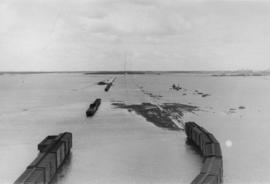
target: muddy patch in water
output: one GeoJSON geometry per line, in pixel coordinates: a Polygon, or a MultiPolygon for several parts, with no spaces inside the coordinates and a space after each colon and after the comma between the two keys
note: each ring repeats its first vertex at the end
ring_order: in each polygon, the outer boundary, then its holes
{"type": "Polygon", "coordinates": [[[171,130],[180,130],[180,128],[174,123],[174,119],[177,122],[179,117],[183,117],[183,113],[186,112],[192,112],[198,110],[198,107],[189,105],[174,103],[165,103],[159,106],[154,104],[148,103],[134,104],[128,105],[124,103],[113,103],[111,104],[117,107],[117,108],[126,109],[130,112],[134,112],[139,115],[144,117],[148,122],[150,122],[159,127],[164,128],[171,130]]]}

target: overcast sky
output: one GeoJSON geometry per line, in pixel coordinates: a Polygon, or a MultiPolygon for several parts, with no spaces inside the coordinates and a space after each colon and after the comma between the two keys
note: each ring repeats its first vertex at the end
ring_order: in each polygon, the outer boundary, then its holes
{"type": "Polygon", "coordinates": [[[73,70],[124,70],[126,61],[126,70],[222,70],[245,69],[270,69],[270,1],[262,1],[206,0],[0,0],[0,70],[6,71],[73,70]]]}

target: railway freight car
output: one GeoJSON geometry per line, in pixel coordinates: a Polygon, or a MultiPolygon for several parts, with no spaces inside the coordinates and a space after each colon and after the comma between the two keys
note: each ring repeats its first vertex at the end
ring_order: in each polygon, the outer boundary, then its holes
{"type": "Polygon", "coordinates": [[[47,136],[42,142],[38,144],[38,150],[40,151],[38,155],[34,160],[26,169],[22,174],[14,183],[15,184],[47,184],[51,182],[56,174],[58,169],[63,165],[68,156],[69,156],[72,145],[72,134],[68,132],[64,132],[66,133],[62,133],[57,136],[47,136]]]}
{"type": "Polygon", "coordinates": [[[218,184],[222,183],[223,173],[223,166],[221,149],[219,143],[213,134],[209,133],[207,130],[193,122],[188,122],[186,123],[185,124],[185,130],[187,137],[193,144],[195,146],[199,149],[201,153],[204,158],[204,163],[199,175],[190,183],[192,184],[218,184]]]}

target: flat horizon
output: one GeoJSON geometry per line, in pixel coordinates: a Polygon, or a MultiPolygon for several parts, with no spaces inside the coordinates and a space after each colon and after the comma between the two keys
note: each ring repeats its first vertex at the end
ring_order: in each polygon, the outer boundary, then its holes
{"type": "Polygon", "coordinates": [[[157,72],[164,73],[168,72],[173,73],[184,72],[182,73],[189,72],[234,72],[241,71],[256,72],[265,71],[269,71],[269,69],[260,70],[244,69],[238,69],[234,70],[61,70],[63,71],[59,70],[37,71],[33,70],[25,71],[0,71],[0,73],[99,73],[110,72],[115,73],[122,72],[120,73],[136,72],[140,73],[149,72],[157,72]]]}

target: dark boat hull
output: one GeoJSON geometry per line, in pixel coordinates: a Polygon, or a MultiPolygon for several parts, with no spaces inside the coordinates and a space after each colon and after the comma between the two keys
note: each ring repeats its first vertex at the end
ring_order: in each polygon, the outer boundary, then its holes
{"type": "Polygon", "coordinates": [[[90,104],[90,105],[86,112],[86,116],[89,117],[94,115],[98,109],[101,103],[101,99],[96,99],[94,103],[90,104]]]}
{"type": "Polygon", "coordinates": [[[108,92],[112,85],[112,83],[110,83],[108,84],[107,85],[105,88],[105,91],[108,92]]]}

